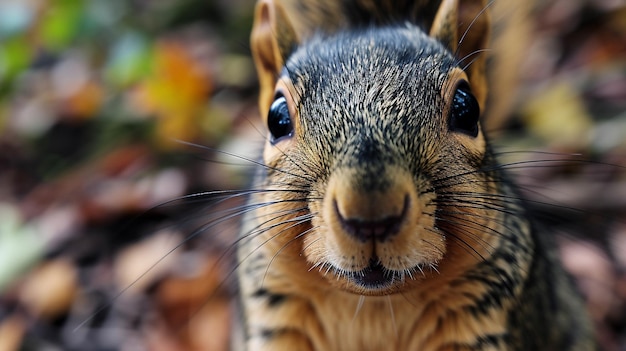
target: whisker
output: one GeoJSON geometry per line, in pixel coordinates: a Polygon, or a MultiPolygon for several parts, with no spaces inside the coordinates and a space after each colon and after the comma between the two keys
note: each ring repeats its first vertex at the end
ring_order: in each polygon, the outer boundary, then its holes
{"type": "Polygon", "coordinates": [[[487,3],[483,9],[478,13],[470,23],[459,40],[458,43],[456,53],[455,51],[455,56],[456,56],[466,37],[470,30],[476,22],[486,11],[486,10],[494,4],[495,0],[491,0],[491,1],[487,3]]]}
{"type": "MultiPolygon", "coordinates": [[[[309,230],[300,233],[290,240],[277,251],[270,260],[268,264],[262,280],[264,282],[267,275],[269,271],[270,266],[282,251],[288,246],[292,243],[295,242],[309,231],[309,230]]],[[[280,231],[278,234],[280,234],[300,225],[309,222],[313,216],[310,214],[304,215],[299,218],[294,218],[293,223],[289,226],[280,231]]],[[[271,237],[275,238],[276,236],[271,237]]]]}
{"type": "Polygon", "coordinates": [[[203,150],[215,152],[223,154],[232,157],[240,159],[263,168],[279,172],[293,177],[302,179],[311,183],[314,179],[301,174],[298,174],[284,170],[285,169],[270,166],[262,162],[255,160],[223,150],[217,149],[202,145],[186,141],[178,140],[182,144],[202,149],[203,150]]]}
{"type": "Polygon", "coordinates": [[[127,286],[114,295],[107,303],[100,307],[91,315],[76,326],[73,330],[75,332],[94,319],[94,318],[105,310],[111,307],[122,295],[136,284],[159,265],[164,260],[172,253],[177,250],[198,235],[211,227],[216,225],[226,220],[239,216],[247,210],[242,210],[224,217],[198,229],[184,239],[179,243],[165,253],[162,257],[157,260],[127,286]]]}
{"type": "Polygon", "coordinates": [[[392,327],[394,331],[396,338],[398,335],[398,331],[397,324],[394,311],[393,306],[390,295],[386,295],[387,299],[388,305],[390,312],[392,327]]]}
{"type": "Polygon", "coordinates": [[[458,64],[460,64],[467,59],[471,57],[476,55],[478,57],[473,58],[470,62],[464,65],[461,69],[465,71],[479,58],[479,54],[487,52],[491,52],[494,50],[486,48],[484,49],[479,49],[472,52],[468,54],[459,60],[458,59],[458,64]]]}
{"type": "Polygon", "coordinates": [[[362,308],[366,297],[362,295],[359,296],[359,297],[355,311],[353,315],[351,323],[354,324],[358,315],[362,308]]]}

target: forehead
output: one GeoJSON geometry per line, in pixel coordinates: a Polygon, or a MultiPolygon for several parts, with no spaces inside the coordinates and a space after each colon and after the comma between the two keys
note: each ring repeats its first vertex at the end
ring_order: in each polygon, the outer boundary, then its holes
{"type": "Polygon", "coordinates": [[[405,27],[371,28],[349,32],[344,32],[332,37],[317,37],[297,49],[287,62],[284,73],[289,77],[296,87],[300,87],[309,95],[319,93],[342,92],[341,96],[351,93],[361,95],[376,94],[376,90],[382,93],[428,94],[429,91],[439,91],[446,78],[446,74],[457,64],[454,58],[442,45],[422,32],[417,26],[403,26],[405,27]]]}

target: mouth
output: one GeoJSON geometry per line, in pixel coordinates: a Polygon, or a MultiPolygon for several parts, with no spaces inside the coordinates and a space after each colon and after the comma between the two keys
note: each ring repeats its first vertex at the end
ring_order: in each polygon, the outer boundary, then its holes
{"type": "Polygon", "coordinates": [[[360,288],[372,293],[388,291],[390,289],[404,282],[406,273],[402,271],[391,270],[386,268],[376,259],[372,259],[367,267],[362,270],[349,273],[345,275],[349,281],[360,288]]]}
{"type": "MultiPolygon", "coordinates": [[[[335,278],[326,277],[331,282],[340,282],[339,286],[346,290],[360,295],[379,296],[387,295],[399,292],[409,287],[408,280],[419,281],[421,276],[426,277],[427,273],[423,264],[419,264],[411,268],[407,268],[398,270],[386,268],[377,257],[371,258],[367,267],[357,271],[350,271],[339,268],[329,264],[321,265],[319,269],[325,276],[330,272],[335,278]]],[[[436,263],[426,264],[426,267],[430,267],[429,272],[437,272],[436,263]]]]}
{"type": "Polygon", "coordinates": [[[349,280],[358,285],[364,288],[377,290],[378,289],[385,288],[393,284],[394,276],[394,272],[387,269],[378,261],[371,260],[369,266],[362,270],[354,272],[348,275],[349,280]]]}

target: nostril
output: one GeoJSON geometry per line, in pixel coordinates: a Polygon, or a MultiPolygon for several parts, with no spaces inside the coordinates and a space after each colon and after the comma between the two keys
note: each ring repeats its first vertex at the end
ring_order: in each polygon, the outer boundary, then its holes
{"type": "Polygon", "coordinates": [[[347,218],[342,215],[335,199],[334,203],[335,211],[344,231],[362,241],[366,241],[374,239],[380,241],[384,241],[399,232],[402,223],[410,205],[410,199],[409,195],[405,195],[403,206],[400,214],[386,216],[379,219],[370,219],[361,217],[347,218]]]}

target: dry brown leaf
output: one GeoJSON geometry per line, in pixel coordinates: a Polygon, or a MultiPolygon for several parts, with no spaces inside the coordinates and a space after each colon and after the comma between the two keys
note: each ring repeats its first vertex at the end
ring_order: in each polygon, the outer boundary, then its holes
{"type": "Polygon", "coordinates": [[[130,294],[144,292],[148,286],[153,284],[167,273],[171,271],[178,262],[180,250],[176,250],[172,251],[182,240],[178,233],[167,230],[163,230],[138,243],[125,248],[115,259],[113,270],[117,287],[124,289],[128,288],[125,293],[130,294]]]}
{"type": "Polygon", "coordinates": [[[220,290],[221,286],[225,279],[218,260],[209,258],[205,263],[203,268],[199,274],[190,278],[171,278],[164,281],[157,292],[157,299],[164,323],[168,331],[162,331],[176,339],[183,350],[199,350],[224,351],[228,350],[231,321],[231,310],[229,297],[220,290]]]}
{"type": "Polygon", "coordinates": [[[25,323],[22,318],[16,315],[14,315],[7,318],[0,322],[0,350],[7,351],[15,351],[20,350],[20,348],[26,329],[25,323]]]}
{"type": "Polygon", "coordinates": [[[19,300],[32,314],[40,318],[49,319],[56,317],[69,310],[78,291],[77,270],[75,266],[69,261],[62,259],[45,262],[37,268],[28,276],[20,287],[19,292],[19,300]]]}

